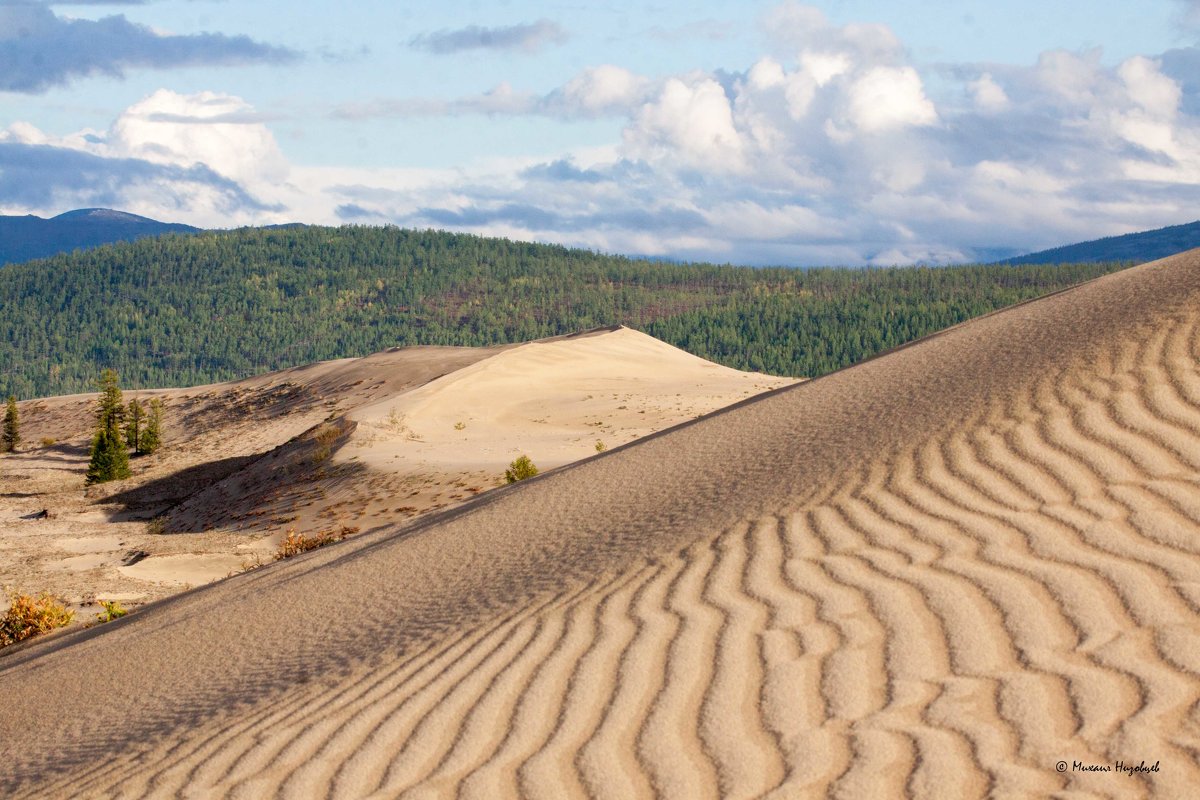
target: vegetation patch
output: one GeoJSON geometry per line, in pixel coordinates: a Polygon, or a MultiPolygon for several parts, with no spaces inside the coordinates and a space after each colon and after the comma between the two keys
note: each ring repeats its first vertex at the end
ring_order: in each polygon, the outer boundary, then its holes
{"type": "Polygon", "coordinates": [[[117,601],[112,601],[96,600],[97,604],[103,608],[102,612],[96,615],[98,622],[103,623],[111,621],[126,615],[129,612],[117,601]]]}
{"type": "Polygon", "coordinates": [[[74,612],[70,610],[58,599],[46,592],[36,596],[14,592],[9,595],[10,607],[0,622],[0,647],[5,647],[37,635],[46,633],[70,624],[74,617],[74,612]]]}
{"type": "Polygon", "coordinates": [[[322,531],[310,536],[299,533],[292,529],[288,531],[287,535],[279,547],[275,555],[275,560],[281,560],[343,540],[358,532],[359,528],[355,526],[343,526],[337,530],[322,531]]]}

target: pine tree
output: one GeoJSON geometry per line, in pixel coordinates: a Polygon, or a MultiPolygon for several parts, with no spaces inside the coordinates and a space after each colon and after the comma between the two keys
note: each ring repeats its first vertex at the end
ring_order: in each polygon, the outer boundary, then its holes
{"type": "Polygon", "coordinates": [[[93,441],[86,481],[89,485],[114,480],[124,479],[130,476],[129,462],[123,427],[125,412],[117,374],[114,370],[105,369],[98,384],[101,392],[96,411],[96,431],[93,441]]]}
{"type": "Polygon", "coordinates": [[[15,397],[10,395],[8,399],[3,428],[3,435],[0,441],[0,452],[8,452],[15,451],[16,447],[20,442],[19,425],[19,415],[15,397]]]}
{"type": "Polygon", "coordinates": [[[127,446],[141,454],[142,426],[145,416],[142,406],[138,399],[134,398],[130,400],[127,410],[126,419],[125,439],[127,446]]]}
{"type": "Polygon", "coordinates": [[[160,398],[154,397],[149,402],[149,410],[146,420],[146,426],[141,436],[138,450],[139,454],[149,454],[154,452],[161,446],[161,430],[164,404],[160,398]]]}

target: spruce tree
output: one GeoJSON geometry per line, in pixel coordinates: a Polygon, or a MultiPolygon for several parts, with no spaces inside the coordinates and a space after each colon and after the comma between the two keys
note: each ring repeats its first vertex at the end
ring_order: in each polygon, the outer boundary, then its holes
{"type": "Polygon", "coordinates": [[[125,440],[128,447],[139,453],[142,452],[141,444],[142,428],[145,416],[142,406],[138,399],[134,398],[130,400],[127,410],[125,440]]]}
{"type": "Polygon", "coordinates": [[[15,397],[10,395],[8,398],[3,428],[3,435],[0,441],[0,452],[8,452],[15,451],[16,447],[20,442],[19,425],[19,415],[15,397]]]}
{"type": "Polygon", "coordinates": [[[127,478],[130,474],[128,455],[125,443],[123,424],[125,408],[123,404],[117,374],[114,370],[105,369],[98,384],[101,392],[96,411],[96,433],[93,440],[86,482],[91,484],[127,478]]]}
{"type": "Polygon", "coordinates": [[[149,409],[146,419],[146,426],[140,437],[138,453],[143,454],[149,454],[155,452],[161,444],[161,429],[164,404],[160,398],[154,397],[149,402],[149,409]]]}

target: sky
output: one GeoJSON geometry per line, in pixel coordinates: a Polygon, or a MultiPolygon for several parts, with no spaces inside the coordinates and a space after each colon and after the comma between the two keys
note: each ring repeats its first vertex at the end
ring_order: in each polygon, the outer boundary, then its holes
{"type": "Polygon", "coordinates": [[[423,3],[365,0],[343,5],[311,0],[128,0],[124,2],[0,0],[0,213],[50,216],[77,208],[108,207],[167,221],[219,228],[288,222],[437,228],[578,246],[609,253],[747,264],[826,265],[949,263],[994,259],[1082,240],[1194,221],[1200,194],[1200,0],[1054,2],[1027,0],[744,2],[571,3],[540,0],[423,3]]]}

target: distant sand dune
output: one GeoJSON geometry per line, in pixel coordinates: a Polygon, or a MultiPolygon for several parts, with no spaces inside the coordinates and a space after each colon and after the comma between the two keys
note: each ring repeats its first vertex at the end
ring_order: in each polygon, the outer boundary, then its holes
{"type": "Polygon", "coordinates": [[[971,323],[845,371],[765,396],[405,528],[362,537],[175,598],[102,630],[46,643],[0,660],[2,790],[18,796],[441,797],[782,797],[1190,796],[1200,781],[1200,251],[1117,274],[971,323]],[[1160,771],[1133,775],[1076,771],[1071,765],[1144,762],[1160,771]]]}

